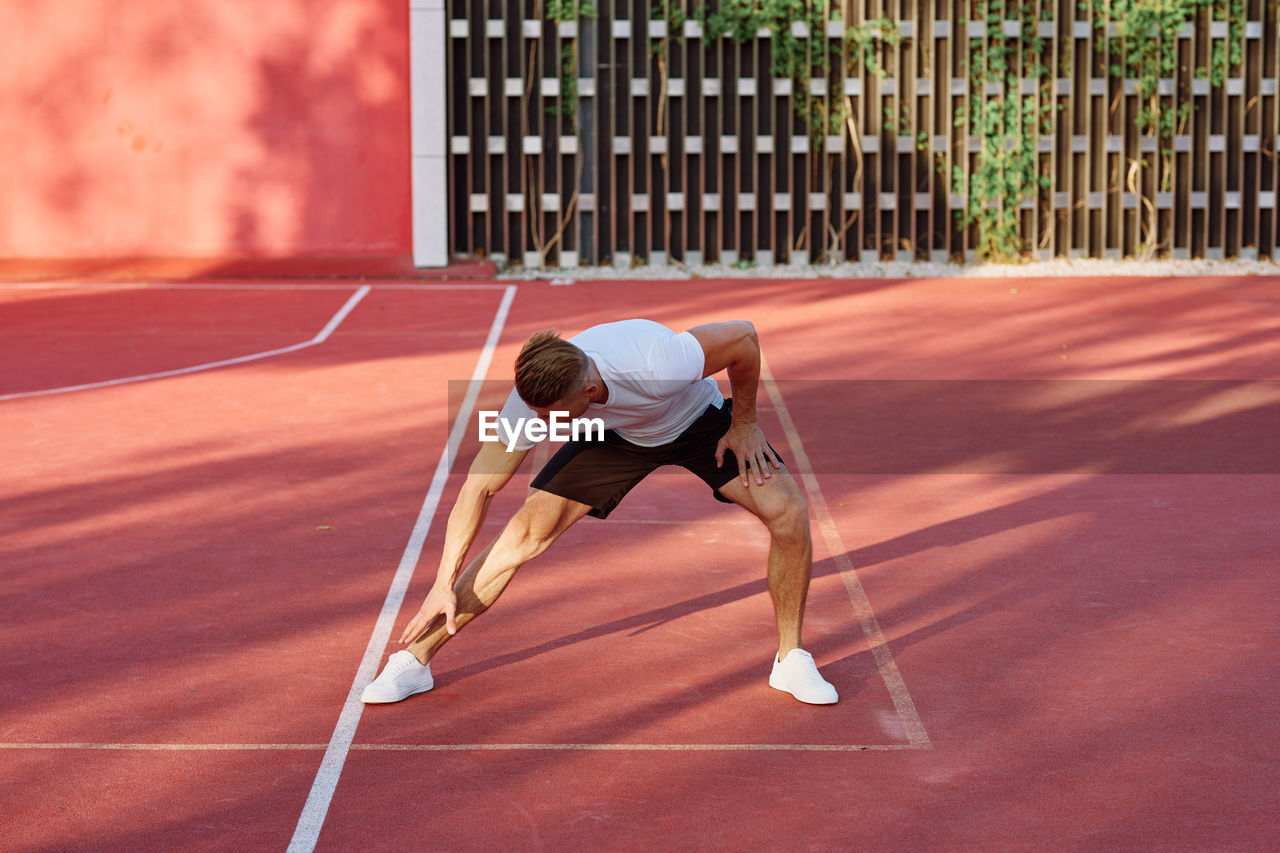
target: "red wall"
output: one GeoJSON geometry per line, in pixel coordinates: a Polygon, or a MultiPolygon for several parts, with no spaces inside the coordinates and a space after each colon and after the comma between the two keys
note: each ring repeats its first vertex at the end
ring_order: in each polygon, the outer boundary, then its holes
{"type": "Polygon", "coordinates": [[[0,4],[0,258],[212,257],[223,258],[410,253],[411,241],[407,3],[402,0],[3,0],[0,4]]]}

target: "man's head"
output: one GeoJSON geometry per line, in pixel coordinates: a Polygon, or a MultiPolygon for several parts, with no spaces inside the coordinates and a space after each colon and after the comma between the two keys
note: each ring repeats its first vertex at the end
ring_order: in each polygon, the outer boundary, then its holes
{"type": "Polygon", "coordinates": [[[571,417],[581,417],[586,411],[592,390],[589,384],[590,360],[584,352],[573,344],[561,338],[555,330],[545,330],[535,334],[525,343],[515,362],[515,384],[517,392],[523,401],[542,416],[549,411],[567,411],[571,417]]]}

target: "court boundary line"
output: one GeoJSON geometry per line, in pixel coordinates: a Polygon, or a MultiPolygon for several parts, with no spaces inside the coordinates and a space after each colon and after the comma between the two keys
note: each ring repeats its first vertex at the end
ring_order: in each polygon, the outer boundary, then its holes
{"type": "Polygon", "coordinates": [[[876,664],[877,670],[885,684],[900,720],[905,727],[908,743],[923,750],[933,747],[868,598],[842,540],[788,407],[762,353],[761,358],[761,380],[774,407],[793,454],[821,532],[847,590],[876,664]]]}
{"type": "MultiPolygon", "coordinates": [[[[477,291],[506,290],[516,284],[456,283],[388,283],[362,284],[352,297],[317,335],[308,341],[277,349],[172,370],[77,385],[0,395],[0,402],[108,387],[183,375],[230,366],[299,351],[325,342],[355,306],[372,290],[445,291],[477,291]]],[[[319,290],[323,291],[350,290],[351,284],[329,283],[302,284],[216,283],[106,284],[0,283],[0,291],[8,289],[43,290],[82,290],[91,289],[120,291],[171,290],[319,290]]]]}
{"type": "Polygon", "coordinates": [[[236,365],[295,352],[324,343],[338,327],[371,290],[370,285],[363,285],[352,295],[317,334],[307,341],[284,347],[187,367],[84,384],[0,395],[0,402],[110,387],[185,375],[236,365]]]}
{"type": "MultiPolygon", "coordinates": [[[[819,752],[894,751],[930,748],[924,745],[909,743],[869,744],[824,744],[642,743],[481,743],[459,744],[412,744],[352,743],[348,750],[366,752],[574,751],[631,751],[654,752],[672,751],[819,752]]],[[[313,751],[328,750],[328,743],[84,743],[76,742],[54,743],[15,743],[0,743],[0,750],[56,750],[157,752],[246,751],[313,751]]]]}
{"type": "Polygon", "coordinates": [[[365,685],[375,676],[438,508],[457,448],[470,424],[470,418],[505,324],[517,287],[513,284],[506,287],[447,441],[438,460],[432,480],[343,706],[342,710],[301,813],[288,849],[297,853],[310,853],[315,847],[364,709],[360,695],[365,685]]]}

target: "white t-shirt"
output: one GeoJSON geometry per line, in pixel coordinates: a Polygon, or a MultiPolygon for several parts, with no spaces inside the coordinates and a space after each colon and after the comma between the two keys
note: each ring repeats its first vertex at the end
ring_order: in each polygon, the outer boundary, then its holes
{"type": "MultiPolygon", "coordinates": [[[[602,418],[606,429],[611,429],[634,444],[649,447],[663,445],[677,438],[710,405],[721,406],[723,399],[715,379],[703,376],[705,357],[700,343],[688,332],[677,333],[656,322],[639,319],[597,325],[567,339],[585,352],[594,362],[609,392],[605,404],[591,404],[584,418],[602,418]]],[[[510,440],[518,418],[532,419],[535,415],[513,388],[499,416],[498,429],[505,442],[510,440]]],[[[528,450],[535,444],[521,433],[513,444],[515,450],[528,450]]]]}

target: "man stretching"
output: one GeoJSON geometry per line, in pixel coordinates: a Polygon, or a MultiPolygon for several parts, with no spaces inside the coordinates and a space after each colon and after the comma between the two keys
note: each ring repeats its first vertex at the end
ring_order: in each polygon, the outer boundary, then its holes
{"type": "Polygon", "coordinates": [[[362,691],[364,703],[392,703],[433,688],[429,662],[448,639],[494,603],[520,566],[544,552],[557,538],[586,514],[605,519],[632,487],[661,465],[681,465],[709,484],[717,500],[738,504],[762,520],[772,536],[766,572],[780,640],[768,684],[810,704],[834,704],[838,699],[835,688],[820,676],[811,655],[800,647],[802,620],[811,571],[812,553],[807,505],[796,483],[756,424],[756,400],[761,353],[755,329],[748,321],[700,325],[678,334],[656,322],[638,319],[597,325],[565,341],[552,331],[538,332],[525,343],[515,363],[515,387],[498,418],[507,442],[483,442],[449,517],[436,582],[399,639],[409,647],[391,655],[383,672],[362,691]],[[551,411],[581,418],[589,412],[607,427],[602,441],[579,437],[564,445],[535,477],[531,494],[491,545],[458,574],[495,494],[508,482],[534,444],[515,426],[521,417],[549,422],[551,411]],[[727,369],[733,397],[723,399],[712,376],[727,369]]]}

